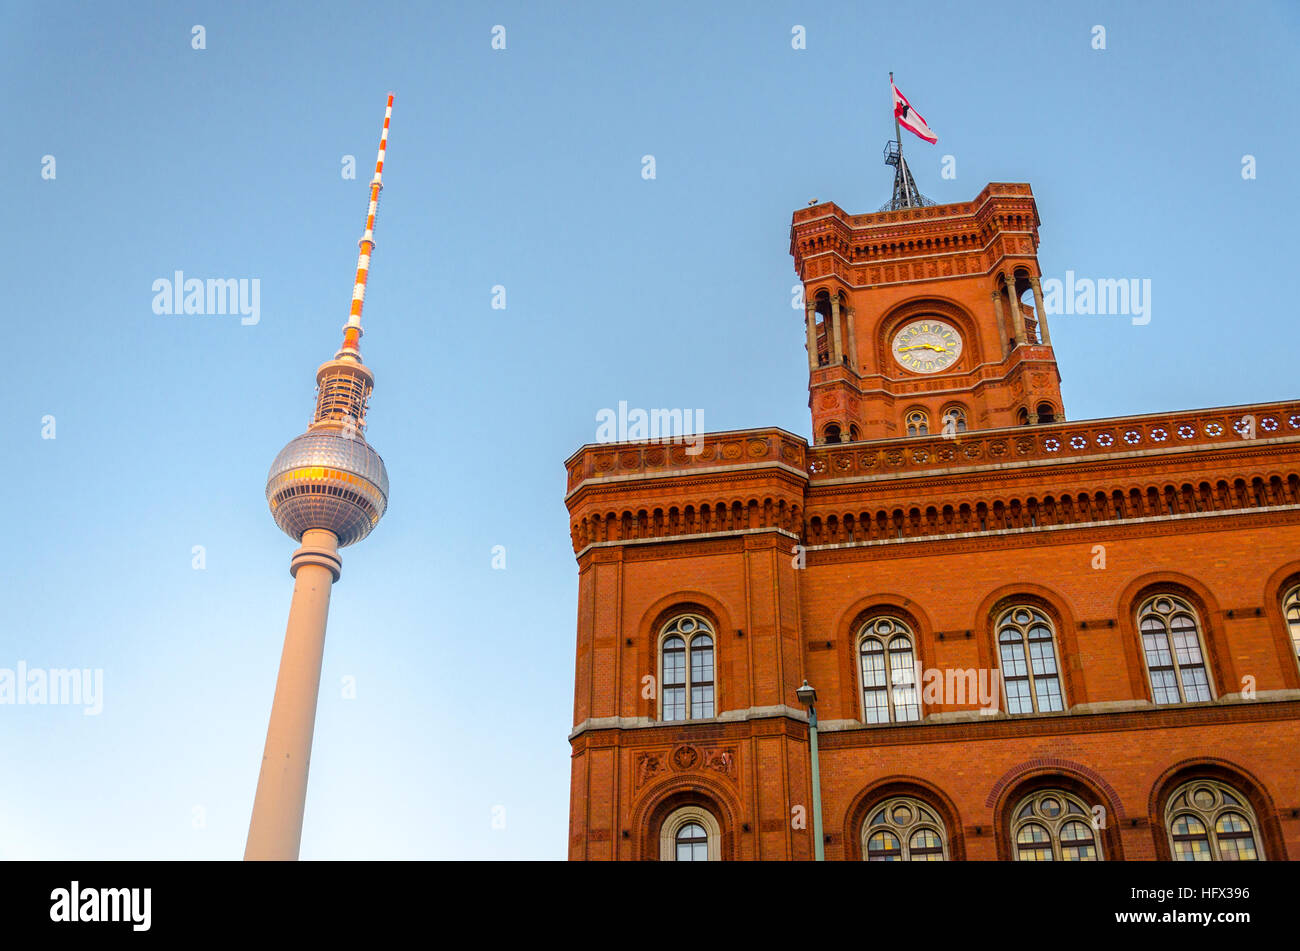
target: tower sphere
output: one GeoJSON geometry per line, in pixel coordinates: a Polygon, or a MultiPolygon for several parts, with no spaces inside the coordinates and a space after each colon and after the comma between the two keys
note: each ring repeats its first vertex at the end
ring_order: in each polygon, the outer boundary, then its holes
{"type": "Polygon", "coordinates": [[[268,477],[266,495],[274,520],[283,531],[298,541],[307,529],[326,529],[338,536],[340,548],[365,538],[384,515],[388,499],[389,481],[382,457],[357,433],[340,426],[314,426],[288,443],[273,462],[268,477]]]}

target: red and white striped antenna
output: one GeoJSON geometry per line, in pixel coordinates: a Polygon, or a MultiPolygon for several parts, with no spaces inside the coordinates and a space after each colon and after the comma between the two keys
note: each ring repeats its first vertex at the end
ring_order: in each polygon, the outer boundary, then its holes
{"type": "Polygon", "coordinates": [[[371,184],[365,231],[359,242],[359,255],[349,318],[346,324],[343,345],[337,356],[350,356],[360,360],[359,341],[363,333],[361,318],[363,308],[371,254],[375,246],[374,235],[375,223],[382,183],[382,175],[394,97],[391,91],[388,96],[374,174],[371,184]]]}

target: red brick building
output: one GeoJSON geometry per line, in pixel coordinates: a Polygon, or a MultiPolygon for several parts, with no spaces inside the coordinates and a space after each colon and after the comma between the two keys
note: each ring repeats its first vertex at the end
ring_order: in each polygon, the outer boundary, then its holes
{"type": "Polygon", "coordinates": [[[576,859],[812,859],[809,718],[795,691],[806,678],[817,690],[825,854],[828,859],[1300,858],[1300,401],[1066,422],[1037,265],[1038,212],[1028,184],[989,184],[974,201],[853,216],[826,202],[794,213],[791,249],[805,292],[813,444],[776,428],[709,434],[699,447],[672,441],[586,445],[567,461],[567,501],[579,577],[569,856],[576,859]]]}

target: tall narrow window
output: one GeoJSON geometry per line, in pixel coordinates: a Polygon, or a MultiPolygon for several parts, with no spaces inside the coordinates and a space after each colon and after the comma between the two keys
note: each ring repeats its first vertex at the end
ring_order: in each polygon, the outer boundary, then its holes
{"type": "Polygon", "coordinates": [[[1097,861],[1102,858],[1101,847],[1091,813],[1078,798],[1062,790],[1057,789],[1037,792],[1023,799],[1016,807],[1009,832],[1015,858],[1020,861],[1097,861]]]}
{"type": "Polygon", "coordinates": [[[868,723],[909,722],[919,720],[919,700],[916,680],[915,657],[911,629],[902,621],[891,616],[870,619],[860,631],[860,666],[863,696],[863,719],[868,723]]]}
{"type": "Polygon", "coordinates": [[[1300,585],[1291,589],[1284,598],[1283,607],[1285,617],[1293,648],[1293,652],[1300,661],[1300,585]]]}
{"type": "Polygon", "coordinates": [[[863,830],[863,858],[868,861],[943,861],[947,859],[945,827],[934,811],[920,801],[909,797],[898,797],[887,801],[873,811],[863,830]]]}
{"type": "Polygon", "coordinates": [[[1153,699],[1156,704],[1171,704],[1212,700],[1201,644],[1199,626],[1195,611],[1187,602],[1171,595],[1159,595],[1144,602],[1138,612],[1138,623],[1153,699]]]}
{"type": "Polygon", "coordinates": [[[917,409],[909,411],[906,415],[905,420],[906,431],[908,436],[923,435],[927,435],[929,431],[928,415],[924,410],[917,409]]]}
{"type": "Polygon", "coordinates": [[[1178,787],[1170,797],[1164,813],[1172,856],[1177,861],[1255,861],[1264,857],[1258,845],[1256,816],[1244,796],[1224,784],[1207,780],[1197,780],[1178,787]]]}
{"type": "Polygon", "coordinates": [[[1008,714],[1063,711],[1064,707],[1051,622],[1043,612],[1030,606],[1016,606],[1004,612],[996,625],[1001,659],[1001,676],[1004,683],[1008,714]]]}
{"type": "Polygon", "coordinates": [[[966,410],[960,406],[950,406],[943,411],[941,418],[941,432],[947,436],[955,433],[966,432],[968,428],[966,410]]]}
{"type": "Polygon", "coordinates": [[[697,615],[683,615],[672,620],[663,630],[661,645],[661,688],[663,720],[679,720],[709,718],[715,717],[714,644],[709,623],[697,615]]]}

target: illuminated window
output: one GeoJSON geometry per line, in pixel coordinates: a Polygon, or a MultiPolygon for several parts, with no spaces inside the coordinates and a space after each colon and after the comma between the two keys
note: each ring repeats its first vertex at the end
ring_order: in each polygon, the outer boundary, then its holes
{"type": "Polygon", "coordinates": [[[1258,845],[1257,826],[1253,811],[1243,796],[1224,784],[1207,780],[1196,780],[1178,787],[1171,796],[1165,811],[1165,820],[1173,859],[1180,861],[1256,861],[1264,857],[1258,845]]]}
{"type": "Polygon", "coordinates": [[[1078,798],[1061,790],[1047,790],[1033,793],[1020,802],[1013,813],[1010,834],[1015,859],[1019,861],[1097,861],[1102,859],[1101,845],[1094,824],[1093,814],[1078,798]]]}
{"type": "Polygon", "coordinates": [[[863,858],[868,861],[943,861],[947,859],[945,827],[934,811],[918,800],[907,797],[898,797],[887,801],[875,809],[863,829],[863,858]]]}
{"type": "Polygon", "coordinates": [[[1212,699],[1201,643],[1199,625],[1195,611],[1187,602],[1171,595],[1158,595],[1144,602],[1138,612],[1138,624],[1154,703],[1161,704],[1207,701],[1212,699]]]}
{"type": "Polygon", "coordinates": [[[671,621],[662,631],[661,652],[661,688],[662,701],[661,716],[663,720],[678,720],[711,718],[715,716],[714,641],[709,623],[697,615],[683,615],[671,621]]]}
{"type": "Polygon", "coordinates": [[[1064,707],[1051,622],[1041,610],[1022,605],[1004,611],[996,625],[1001,663],[1001,672],[1009,714],[1062,711],[1064,707]]]}
{"type": "Polygon", "coordinates": [[[906,722],[919,720],[919,701],[912,633],[904,621],[891,617],[879,617],[868,621],[860,631],[859,657],[863,699],[863,720],[868,723],[906,722]]]}

